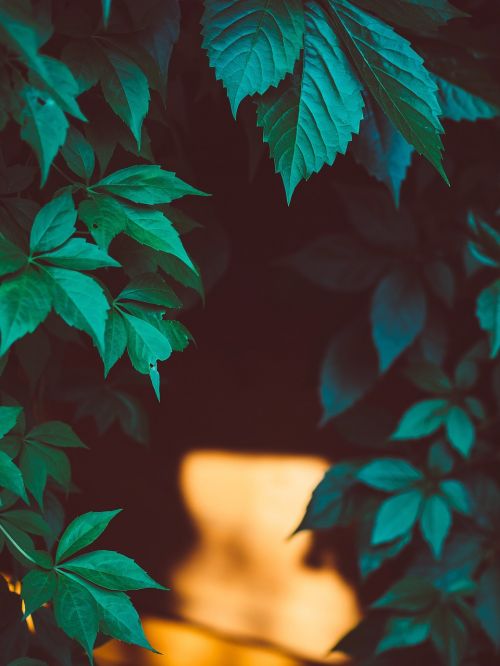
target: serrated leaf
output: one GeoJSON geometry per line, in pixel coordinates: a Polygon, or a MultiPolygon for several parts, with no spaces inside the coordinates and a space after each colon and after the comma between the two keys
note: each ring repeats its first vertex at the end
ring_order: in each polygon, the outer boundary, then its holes
{"type": "Polygon", "coordinates": [[[121,52],[109,49],[102,49],[104,71],[100,80],[102,91],[105,99],[111,108],[123,121],[129,128],[137,143],[140,147],[142,125],[149,108],[149,88],[146,76],[136,63],[121,52]]]}
{"type": "Polygon", "coordinates": [[[421,491],[416,489],[393,496],[382,502],[376,515],[374,527],[372,535],[372,543],[375,545],[390,541],[412,530],[417,520],[423,500],[423,496],[421,491]]]}
{"type": "Polygon", "coordinates": [[[76,98],[80,92],[78,84],[71,71],[65,63],[50,56],[44,55],[39,55],[37,59],[37,65],[36,69],[30,69],[28,75],[28,79],[31,84],[50,95],[62,110],[72,115],[80,120],[87,121],[78,105],[76,98]]]}
{"type": "Polygon", "coordinates": [[[96,194],[90,199],[85,199],[79,204],[78,213],[79,217],[86,225],[98,246],[105,250],[107,250],[111,241],[126,228],[127,218],[119,202],[110,196],[100,195],[96,194]]]}
{"type": "Polygon", "coordinates": [[[94,542],[105,530],[110,522],[121,510],[116,510],[112,511],[90,512],[82,515],[74,519],[68,526],[62,535],[57,548],[56,557],[56,563],[59,563],[94,542]]]}
{"type": "Polygon", "coordinates": [[[17,406],[0,406],[0,439],[13,429],[17,422],[18,418],[22,412],[22,408],[17,406]]]}
{"type": "Polygon", "coordinates": [[[414,341],[424,327],[427,309],[426,296],[419,278],[413,274],[402,271],[396,271],[391,273],[380,282],[374,293],[371,308],[371,318],[373,339],[378,352],[380,371],[385,372],[392,364],[414,341]]]}
{"type": "Polygon", "coordinates": [[[27,262],[27,257],[23,250],[0,234],[0,277],[17,271],[25,266],[27,262]]]}
{"type": "Polygon", "coordinates": [[[162,253],[157,256],[158,265],[166,274],[172,277],[179,283],[187,287],[195,290],[204,299],[204,289],[201,277],[198,268],[193,264],[190,266],[180,259],[171,254],[162,253]]]}
{"type": "Polygon", "coordinates": [[[7,454],[0,450],[0,487],[7,488],[28,502],[23,479],[21,472],[15,463],[14,464],[7,454]]]}
{"type": "Polygon", "coordinates": [[[12,344],[28,333],[32,333],[47,317],[52,306],[51,285],[43,273],[30,267],[14,278],[3,282],[0,286],[0,355],[5,354],[12,344]]]}
{"type": "Polygon", "coordinates": [[[65,489],[68,490],[71,478],[71,469],[68,457],[64,452],[43,444],[36,441],[30,441],[23,451],[21,458],[21,466],[27,487],[32,491],[40,506],[42,506],[42,500],[40,493],[36,494],[43,479],[48,475],[50,476],[65,489]]]}
{"type": "Polygon", "coordinates": [[[67,635],[80,643],[85,650],[91,663],[93,663],[93,649],[97,635],[99,618],[97,605],[92,595],[82,586],[65,576],[59,576],[54,601],[54,613],[57,624],[67,635]]]}
{"type": "Polygon", "coordinates": [[[369,463],[361,469],[358,475],[359,480],[371,487],[388,492],[403,490],[415,484],[424,479],[422,472],[406,461],[399,458],[384,458],[369,463]]]}
{"type": "Polygon", "coordinates": [[[432,495],[425,500],[420,521],[420,525],[422,534],[432,551],[437,560],[441,557],[443,546],[452,524],[452,514],[447,502],[438,495],[432,495]]]}
{"type": "Polygon", "coordinates": [[[412,48],[407,40],[395,33],[391,27],[345,0],[328,0],[335,26],[349,53],[363,81],[377,102],[403,136],[416,150],[430,161],[446,182],[448,181],[441,162],[442,143],[440,136],[444,130],[439,121],[440,109],[436,91],[436,86],[423,64],[423,60],[412,48]]]}
{"type": "Polygon", "coordinates": [[[30,615],[53,598],[56,588],[57,580],[54,571],[46,571],[39,569],[33,569],[26,574],[22,580],[21,595],[25,604],[25,609],[24,613],[25,617],[30,615]]]}
{"type": "Polygon", "coordinates": [[[103,347],[105,326],[108,311],[110,307],[103,290],[95,280],[82,273],[57,267],[48,266],[43,269],[50,277],[52,281],[53,303],[55,312],[69,325],[87,333],[93,338],[100,349],[103,347]]]}
{"type": "Polygon", "coordinates": [[[363,112],[363,101],[360,84],[333,30],[323,9],[315,2],[307,2],[306,7],[306,28],[302,63],[297,72],[275,91],[270,91],[259,104],[257,114],[257,125],[263,128],[263,139],[269,144],[271,155],[275,162],[276,171],[282,175],[288,203],[296,187],[302,179],[307,179],[326,164],[331,165],[338,153],[344,154],[353,134],[358,132],[363,112]]]}
{"type": "Polygon", "coordinates": [[[356,4],[365,9],[378,15],[384,20],[404,28],[406,28],[418,33],[423,32],[432,32],[452,19],[464,17],[468,15],[455,7],[446,0],[392,0],[388,2],[384,0],[355,0],[356,4]]]}
{"type": "Polygon", "coordinates": [[[67,133],[66,140],[61,152],[64,159],[69,168],[79,177],[88,181],[92,176],[95,166],[95,158],[94,151],[91,145],[80,131],[73,127],[70,127],[67,133]]]}
{"type": "Polygon", "coordinates": [[[32,86],[25,85],[21,91],[20,96],[23,104],[19,118],[21,126],[20,137],[33,148],[39,162],[41,173],[41,187],[45,184],[51,164],[60,148],[65,142],[67,130],[69,125],[64,113],[53,98],[32,86]]]}
{"type": "Polygon", "coordinates": [[[149,205],[169,203],[174,200],[187,195],[199,195],[206,196],[206,194],[192,187],[176,176],[174,172],[167,171],[156,165],[138,165],[119,170],[109,175],[92,185],[92,190],[102,190],[107,193],[127,199],[135,203],[149,205]]]}
{"type": "Polygon", "coordinates": [[[178,308],[182,306],[182,303],[175,293],[162,279],[158,274],[145,274],[134,277],[131,281],[120,293],[116,299],[117,301],[124,300],[129,300],[171,308],[178,308]]]}
{"type": "Polygon", "coordinates": [[[111,590],[118,591],[136,590],[150,588],[167,589],[155,582],[135,561],[124,555],[113,551],[101,550],[84,554],[65,562],[62,567],[101,587],[111,590]]]}
{"type": "Polygon", "coordinates": [[[500,280],[497,280],[482,291],[479,295],[477,302],[476,314],[478,318],[481,328],[488,333],[490,339],[491,357],[493,358],[497,355],[500,348],[500,280]]]}
{"type": "Polygon", "coordinates": [[[428,436],[437,430],[444,424],[449,406],[448,401],[443,399],[432,399],[418,402],[413,405],[403,414],[395,431],[391,437],[392,440],[407,439],[416,439],[428,436]]]}
{"type": "Polygon", "coordinates": [[[462,456],[467,457],[469,455],[475,440],[475,427],[470,417],[464,409],[458,405],[454,405],[449,410],[446,416],[445,425],[448,439],[450,443],[462,456]]]}
{"type": "Polygon", "coordinates": [[[53,251],[39,255],[37,258],[45,261],[55,266],[77,270],[91,270],[108,267],[120,267],[120,263],[107,254],[107,252],[98,246],[88,242],[84,239],[80,238],[71,238],[61,247],[53,251]]]}
{"type": "Polygon", "coordinates": [[[396,206],[399,206],[401,186],[405,179],[412,157],[414,149],[396,128],[380,107],[371,103],[370,98],[365,99],[364,117],[361,123],[359,134],[352,139],[351,151],[357,163],[365,167],[369,174],[387,186],[393,197],[396,206]]]}
{"type": "Polygon", "coordinates": [[[455,121],[460,121],[465,120],[473,122],[482,119],[491,119],[500,116],[500,106],[490,103],[476,94],[469,92],[465,89],[448,81],[441,77],[433,76],[438,88],[438,95],[443,117],[455,121]]]}
{"type": "Polygon", "coordinates": [[[126,313],[122,313],[127,331],[128,339],[127,347],[130,358],[133,365],[136,370],[144,374],[149,374],[151,368],[156,366],[157,362],[166,360],[171,354],[172,349],[166,336],[161,333],[156,327],[147,321],[136,316],[126,313]]]}
{"type": "Polygon", "coordinates": [[[235,117],[240,103],[245,97],[256,93],[263,94],[270,86],[277,86],[287,73],[291,72],[299,55],[303,40],[304,18],[302,3],[298,0],[205,0],[205,9],[202,19],[203,46],[207,51],[210,64],[215,70],[216,78],[222,80],[227,92],[233,114],[235,117]]]}
{"type": "Polygon", "coordinates": [[[68,448],[87,448],[83,442],[69,425],[60,421],[49,421],[34,427],[30,431],[26,436],[26,441],[37,441],[57,447],[68,448]]]}
{"type": "Polygon", "coordinates": [[[74,232],[77,215],[71,194],[68,190],[64,190],[64,192],[44,206],[39,211],[34,220],[30,235],[30,250],[32,254],[48,251],[59,246],[66,241],[74,232]]]}
{"type": "Polygon", "coordinates": [[[188,330],[182,323],[176,320],[163,320],[163,324],[162,328],[168,339],[173,351],[181,352],[186,348],[193,339],[190,332],[188,330]]]}
{"type": "Polygon", "coordinates": [[[104,362],[105,378],[111,369],[122,356],[125,351],[127,343],[127,333],[122,316],[118,311],[113,308],[109,312],[108,317],[106,321],[106,325],[104,337],[104,348],[102,357],[104,362]]]}

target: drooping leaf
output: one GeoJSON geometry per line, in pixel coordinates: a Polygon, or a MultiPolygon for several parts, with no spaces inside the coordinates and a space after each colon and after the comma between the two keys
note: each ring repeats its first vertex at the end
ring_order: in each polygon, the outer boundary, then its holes
{"type": "Polygon", "coordinates": [[[50,282],[42,272],[30,267],[20,274],[11,279],[4,281],[0,286],[0,355],[5,354],[12,344],[28,333],[32,333],[47,317],[52,305],[50,287],[50,282]]]}
{"type": "Polygon", "coordinates": [[[52,600],[56,589],[57,578],[54,572],[38,569],[33,569],[25,575],[22,581],[21,595],[25,604],[25,616],[29,616],[46,603],[52,600]]]}
{"type": "Polygon", "coordinates": [[[432,495],[425,500],[420,521],[421,530],[423,537],[429,545],[436,559],[440,558],[442,553],[444,542],[451,528],[452,522],[452,514],[447,502],[438,495],[432,495]]]}
{"type": "Polygon", "coordinates": [[[240,103],[245,97],[256,93],[263,94],[270,86],[276,86],[292,70],[301,50],[303,37],[304,19],[302,3],[298,0],[205,0],[205,9],[202,20],[203,47],[207,50],[210,64],[215,70],[216,78],[222,81],[227,91],[233,114],[235,117],[240,103]]]}
{"type": "Polygon", "coordinates": [[[54,598],[54,611],[57,624],[68,636],[78,641],[85,650],[92,664],[93,662],[92,654],[98,630],[99,617],[97,605],[92,595],[82,586],[62,574],[58,578],[56,592],[54,598]]]}
{"type": "Polygon", "coordinates": [[[86,448],[85,445],[71,427],[66,423],[59,421],[49,421],[32,428],[26,436],[26,441],[38,441],[52,446],[66,448],[86,448]]]}
{"type": "Polygon", "coordinates": [[[0,234],[0,277],[17,271],[25,266],[27,262],[27,257],[23,250],[0,234]]]}
{"type": "Polygon", "coordinates": [[[372,537],[372,543],[375,545],[390,541],[410,531],[413,527],[417,519],[423,500],[422,491],[414,489],[391,497],[382,502],[376,516],[372,537]]]}
{"type": "Polygon", "coordinates": [[[448,439],[450,443],[462,456],[466,457],[469,455],[475,440],[475,427],[468,413],[460,406],[454,405],[449,410],[446,416],[445,425],[448,439]]]}
{"type": "Polygon", "coordinates": [[[442,142],[440,136],[443,130],[439,121],[440,109],[436,91],[436,86],[423,64],[423,60],[412,48],[407,40],[397,34],[386,24],[355,6],[346,0],[329,0],[329,5],[336,30],[343,41],[363,81],[377,102],[403,136],[418,152],[426,157],[448,183],[447,178],[441,163],[442,142]]]}
{"type": "Polygon", "coordinates": [[[39,210],[34,220],[30,235],[30,249],[32,254],[48,251],[59,246],[66,241],[74,233],[77,214],[74,205],[73,199],[69,190],[65,190],[62,194],[55,198],[39,210]]]}
{"type": "Polygon", "coordinates": [[[56,557],[56,562],[59,563],[67,559],[72,555],[94,542],[105,530],[110,522],[121,510],[116,510],[112,511],[90,512],[82,515],[74,519],[68,526],[62,535],[57,548],[56,557]]]}
{"type": "Polygon", "coordinates": [[[473,122],[480,119],[490,119],[500,116],[500,106],[491,103],[477,95],[472,93],[461,87],[452,83],[441,77],[436,76],[434,77],[438,87],[438,95],[443,117],[455,121],[460,121],[465,120],[473,122]]]}
{"type": "Polygon", "coordinates": [[[275,91],[270,91],[259,104],[256,123],[263,128],[263,138],[269,145],[276,169],[282,176],[288,203],[299,181],[307,179],[326,164],[331,165],[338,153],[344,154],[353,134],[357,133],[363,113],[363,99],[361,93],[361,85],[355,75],[322,7],[314,1],[306,3],[306,27],[303,58],[299,69],[275,91]]]}
{"type": "Polygon", "coordinates": [[[444,424],[449,404],[447,400],[441,399],[432,399],[418,402],[411,406],[402,416],[396,429],[391,438],[396,440],[403,439],[416,439],[428,436],[437,430],[444,424]]]}
{"type": "Polygon", "coordinates": [[[172,351],[169,341],[158,329],[146,320],[128,313],[123,313],[124,320],[127,331],[128,339],[127,347],[130,358],[133,365],[136,370],[144,374],[149,374],[151,368],[156,366],[157,362],[166,360],[170,355],[172,351]]]}
{"type": "Polygon", "coordinates": [[[166,589],[161,585],[157,583],[133,560],[119,553],[112,551],[100,550],[81,555],[63,563],[64,570],[70,571],[99,586],[111,590],[120,591],[135,590],[149,588],[166,589]]]}
{"type": "Polygon", "coordinates": [[[491,357],[496,357],[500,348],[500,280],[497,280],[482,291],[477,300],[477,307],[476,312],[481,328],[489,334],[491,351],[491,357]]]}
{"type": "Polygon", "coordinates": [[[0,486],[10,490],[27,501],[27,498],[23,478],[21,472],[15,463],[13,463],[9,456],[1,450],[0,453],[0,486]]]}
{"type": "Polygon", "coordinates": [[[55,250],[38,256],[38,258],[48,262],[55,266],[77,270],[92,270],[107,267],[119,267],[120,265],[117,261],[107,254],[107,252],[98,246],[88,242],[84,239],[80,238],[72,238],[62,246],[55,250]]]}
{"type": "Polygon", "coordinates": [[[422,472],[403,459],[397,458],[385,458],[372,461],[362,468],[358,475],[359,480],[371,487],[388,492],[400,491],[409,487],[424,479],[422,472]]]}
{"type": "Polygon", "coordinates": [[[465,515],[469,514],[471,510],[471,504],[468,491],[466,487],[462,482],[452,479],[447,479],[440,482],[440,486],[439,487],[441,492],[448,502],[452,509],[465,515]]]}
{"type": "Polygon", "coordinates": [[[81,132],[74,127],[70,127],[67,133],[66,140],[61,152],[64,159],[69,168],[79,177],[87,181],[91,178],[95,167],[95,157],[93,148],[81,132]]]}
{"type": "Polygon", "coordinates": [[[38,55],[36,68],[30,68],[28,75],[28,81],[43,92],[51,97],[57,103],[61,110],[72,115],[80,120],[86,121],[86,117],[83,114],[76,100],[80,90],[77,82],[68,66],[62,61],[47,55],[38,55]]]}
{"type": "Polygon", "coordinates": [[[116,309],[112,308],[109,312],[105,327],[103,358],[105,375],[106,377],[111,369],[122,356],[125,351],[127,343],[127,333],[122,315],[116,309]]]}
{"type": "Polygon", "coordinates": [[[0,439],[13,429],[22,411],[22,408],[17,406],[0,406],[0,439]]]}
{"type": "Polygon", "coordinates": [[[178,308],[182,306],[182,303],[175,293],[161,278],[158,274],[144,274],[136,277],[123,289],[117,297],[117,301],[124,300],[129,300],[171,308],[178,308]]]}

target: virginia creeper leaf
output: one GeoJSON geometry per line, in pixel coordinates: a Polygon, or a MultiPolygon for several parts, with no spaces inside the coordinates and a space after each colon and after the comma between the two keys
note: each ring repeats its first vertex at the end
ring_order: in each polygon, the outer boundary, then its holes
{"type": "Polygon", "coordinates": [[[85,650],[91,663],[93,663],[93,649],[97,635],[99,618],[97,605],[92,595],[82,586],[62,574],[58,579],[56,591],[54,598],[54,612],[57,624],[68,636],[78,641],[85,650]]]}
{"type": "Polygon", "coordinates": [[[376,515],[374,527],[372,535],[372,543],[375,545],[390,541],[406,533],[412,529],[417,519],[423,500],[422,491],[414,489],[391,497],[382,502],[376,515]]]}
{"type": "Polygon", "coordinates": [[[427,542],[437,560],[441,557],[443,546],[452,524],[452,516],[451,511],[446,501],[438,495],[432,495],[425,500],[420,521],[420,525],[423,537],[427,542]]]}
{"type": "Polygon", "coordinates": [[[55,266],[77,270],[92,270],[107,267],[119,267],[120,265],[117,261],[108,255],[107,252],[98,246],[88,242],[84,239],[80,238],[72,238],[64,244],[64,245],[53,251],[39,255],[38,259],[42,259],[55,266]]]}
{"type": "Polygon", "coordinates": [[[413,405],[403,414],[395,431],[391,437],[392,440],[405,439],[416,439],[428,436],[437,430],[444,424],[449,404],[447,400],[441,399],[422,400],[413,405]]]}
{"type": "Polygon", "coordinates": [[[416,468],[405,460],[397,458],[383,458],[385,459],[376,460],[369,463],[361,469],[358,475],[359,480],[371,487],[388,492],[390,492],[402,490],[424,479],[422,472],[416,468]]]}
{"type": "Polygon", "coordinates": [[[62,148],[62,155],[68,166],[76,175],[83,179],[88,181],[92,176],[95,166],[95,157],[93,148],[80,131],[71,126],[68,130],[65,143],[62,148]]]}
{"type": "Polygon", "coordinates": [[[25,604],[25,616],[29,616],[47,602],[51,601],[55,593],[57,580],[54,571],[46,571],[39,569],[33,569],[25,575],[22,581],[21,595],[25,604]]]}
{"type": "Polygon", "coordinates": [[[121,510],[116,510],[112,511],[90,512],[82,515],[74,519],[68,526],[62,535],[57,548],[56,557],[56,562],[59,563],[94,542],[105,530],[110,522],[121,510]]]}
{"type": "Polygon", "coordinates": [[[30,236],[30,249],[32,253],[48,251],[59,246],[63,243],[74,233],[77,214],[74,206],[73,199],[69,191],[65,190],[62,194],[55,198],[39,210],[34,220],[30,236]]]}

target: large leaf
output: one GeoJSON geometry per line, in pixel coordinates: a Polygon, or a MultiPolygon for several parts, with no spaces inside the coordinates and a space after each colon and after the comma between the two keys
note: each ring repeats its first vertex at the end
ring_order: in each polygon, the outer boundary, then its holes
{"type": "Polygon", "coordinates": [[[381,372],[385,372],[400,355],[411,345],[422,330],[425,323],[426,313],[426,296],[419,278],[411,273],[400,271],[395,271],[383,279],[379,284],[374,294],[371,309],[372,334],[378,353],[381,372]]]}
{"type": "Polygon", "coordinates": [[[54,611],[57,624],[68,636],[78,641],[86,651],[91,663],[93,663],[92,657],[94,645],[97,635],[99,618],[97,605],[92,595],[82,586],[63,575],[58,577],[57,587],[54,599],[54,611]]]}
{"type": "Polygon", "coordinates": [[[396,440],[403,439],[416,439],[428,436],[437,430],[444,424],[449,406],[448,401],[443,399],[429,399],[414,404],[404,413],[400,420],[396,429],[391,438],[396,440]]]}
{"type": "Polygon", "coordinates": [[[481,328],[488,333],[490,338],[491,356],[495,358],[500,348],[500,280],[497,280],[481,292],[477,300],[477,307],[476,312],[481,328]]]}
{"type": "Polygon", "coordinates": [[[463,408],[458,405],[453,405],[449,410],[446,416],[445,426],[449,442],[462,456],[466,457],[469,455],[475,440],[475,427],[468,413],[463,408]]]}
{"type": "Polygon", "coordinates": [[[103,348],[105,325],[109,304],[102,289],[96,281],[88,276],[81,273],[63,268],[49,266],[44,269],[52,280],[53,287],[54,309],[59,316],[69,325],[86,332],[94,339],[99,348],[103,348]]]}
{"type": "Polygon", "coordinates": [[[113,239],[124,230],[127,222],[127,218],[120,203],[111,196],[95,194],[92,198],[81,201],[78,210],[78,214],[81,220],[85,223],[98,246],[106,251],[113,239]]]}
{"type": "Polygon", "coordinates": [[[51,287],[50,282],[42,272],[30,267],[14,278],[3,282],[0,286],[0,355],[4,355],[14,342],[28,333],[32,333],[46,318],[51,308],[51,287]]]}
{"type": "Polygon", "coordinates": [[[125,351],[127,343],[127,332],[123,318],[121,314],[116,309],[112,308],[109,313],[106,323],[104,342],[103,358],[105,375],[106,377],[111,369],[122,356],[125,351]]]}
{"type": "Polygon", "coordinates": [[[491,103],[476,94],[469,92],[465,89],[442,78],[443,77],[434,77],[438,87],[438,94],[443,117],[455,121],[463,121],[461,120],[475,121],[481,119],[490,119],[500,116],[500,106],[491,103]]]}
{"type": "Polygon", "coordinates": [[[108,255],[107,252],[98,246],[88,242],[84,239],[80,238],[72,238],[61,247],[53,251],[39,255],[38,259],[42,259],[50,263],[55,266],[77,270],[92,270],[107,267],[119,267],[120,265],[117,261],[108,255]]]}
{"type": "Polygon", "coordinates": [[[417,519],[423,500],[422,491],[414,489],[394,496],[386,500],[381,504],[376,516],[372,537],[372,543],[375,545],[391,541],[409,532],[413,527],[417,519]]]}
{"type": "Polygon", "coordinates": [[[445,0],[354,0],[355,4],[378,15],[384,20],[402,27],[418,32],[427,32],[434,31],[452,19],[468,16],[445,0]]]}
{"type": "Polygon", "coordinates": [[[22,581],[21,595],[25,604],[25,616],[30,615],[46,603],[52,600],[56,589],[56,576],[54,572],[50,571],[46,571],[39,569],[33,569],[25,575],[22,581]]]}
{"type": "Polygon", "coordinates": [[[422,472],[406,461],[398,458],[386,458],[373,461],[362,468],[358,475],[359,480],[371,487],[388,492],[398,491],[403,490],[424,479],[422,472]]]}
{"type": "Polygon", "coordinates": [[[60,562],[69,558],[70,556],[94,542],[104,531],[107,527],[109,523],[121,510],[113,510],[115,511],[91,512],[82,515],[73,520],[68,526],[60,539],[56,554],[56,562],[60,562]]]}
{"type": "Polygon", "coordinates": [[[55,198],[39,210],[34,220],[30,235],[30,249],[32,253],[37,253],[51,250],[65,242],[75,232],[75,225],[77,214],[74,206],[73,199],[69,191],[65,190],[62,194],[55,198]]]}
{"type": "Polygon", "coordinates": [[[123,314],[128,336],[128,352],[134,367],[137,371],[146,374],[150,372],[150,369],[156,367],[157,361],[164,361],[169,357],[172,351],[168,338],[164,335],[153,325],[144,319],[138,317],[124,312],[123,314]]]}
{"type": "Polygon", "coordinates": [[[208,53],[210,65],[215,68],[216,78],[222,81],[227,90],[232,111],[235,116],[240,103],[246,96],[258,93],[263,94],[269,87],[278,85],[287,73],[291,72],[298,57],[302,46],[304,23],[303,9],[301,0],[205,0],[205,11],[202,18],[203,30],[203,45],[208,53]]]}
{"type": "Polygon", "coordinates": [[[288,79],[275,91],[270,91],[259,104],[257,122],[263,129],[263,138],[269,145],[276,169],[282,176],[288,202],[301,179],[307,179],[326,164],[331,165],[338,153],[344,154],[353,134],[358,132],[363,112],[363,101],[360,84],[333,30],[323,9],[315,2],[308,2],[306,6],[306,29],[302,62],[294,76],[288,79]]]}
{"type": "Polygon", "coordinates": [[[447,178],[441,163],[442,142],[440,136],[443,130],[438,118],[440,111],[435,84],[430,75],[423,65],[423,59],[413,50],[408,41],[394,32],[392,28],[378,19],[359,9],[346,0],[329,0],[329,5],[334,23],[362,79],[375,99],[406,140],[431,162],[447,182],[447,178]]]}
{"type": "Polygon", "coordinates": [[[112,551],[100,550],[81,555],[66,562],[62,565],[64,569],[72,572],[101,587],[112,590],[119,591],[135,590],[149,588],[166,589],[161,585],[157,583],[133,560],[119,553],[112,551]]]}

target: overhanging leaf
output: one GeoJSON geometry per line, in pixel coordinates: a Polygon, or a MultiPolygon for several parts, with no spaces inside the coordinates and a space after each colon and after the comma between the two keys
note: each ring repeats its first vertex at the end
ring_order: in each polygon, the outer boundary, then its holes
{"type": "Polygon", "coordinates": [[[104,531],[107,527],[109,523],[121,510],[116,510],[112,511],[90,512],[82,515],[74,519],[67,527],[60,539],[56,554],[56,562],[58,563],[69,558],[70,556],[94,542],[104,531]]]}

